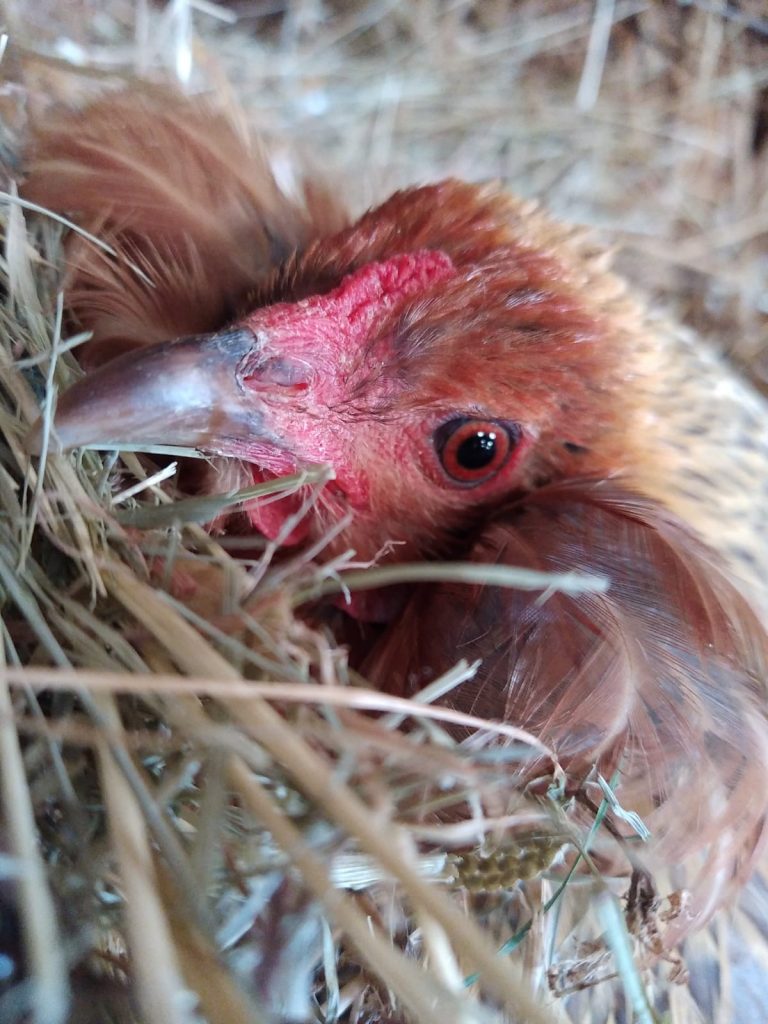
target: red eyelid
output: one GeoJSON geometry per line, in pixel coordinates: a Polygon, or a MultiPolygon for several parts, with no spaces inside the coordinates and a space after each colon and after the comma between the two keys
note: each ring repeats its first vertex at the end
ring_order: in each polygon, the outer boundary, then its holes
{"type": "Polygon", "coordinates": [[[508,428],[502,423],[492,420],[468,419],[453,430],[446,439],[439,453],[444,470],[454,480],[460,483],[479,483],[494,476],[504,465],[514,445],[514,440],[508,428]],[[480,433],[494,434],[496,439],[496,448],[492,460],[483,466],[473,469],[462,466],[457,460],[457,453],[463,442],[480,433]]]}

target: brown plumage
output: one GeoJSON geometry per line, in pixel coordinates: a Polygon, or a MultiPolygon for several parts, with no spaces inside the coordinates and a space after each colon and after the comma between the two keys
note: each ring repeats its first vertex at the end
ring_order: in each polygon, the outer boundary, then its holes
{"type": "MultiPolygon", "coordinates": [[[[582,778],[595,762],[605,776],[619,770],[621,803],[643,815],[653,834],[648,861],[698,863],[691,914],[677,934],[703,923],[752,869],[768,811],[764,594],[768,421],[764,404],[713,352],[643,310],[608,271],[606,258],[591,243],[495,187],[449,182],[399,193],[348,227],[332,194],[313,184],[279,185],[269,155],[221,113],[162,92],[142,96],[116,95],[37,133],[24,192],[30,199],[67,213],[115,247],[117,259],[73,238],[67,292],[73,317],[94,333],[90,361],[110,364],[64,395],[57,425],[63,444],[150,439],[194,443],[238,462],[245,479],[284,474],[307,462],[331,462],[337,476],[291,539],[297,544],[317,538],[350,509],[353,522],[333,542],[369,558],[396,540],[391,559],[449,558],[557,571],[579,570],[608,577],[608,592],[574,597],[448,584],[423,585],[404,602],[356,598],[350,614],[385,624],[363,659],[365,672],[381,688],[409,696],[461,656],[483,659],[478,676],[446,699],[456,708],[528,728],[550,745],[571,777],[582,778]],[[213,338],[157,347],[157,342],[226,328],[213,338]]],[[[252,525],[275,537],[297,505],[288,500],[250,509],[252,525]]]]}
{"type": "Polygon", "coordinates": [[[72,270],[68,298],[69,309],[95,333],[88,357],[91,362],[113,357],[122,348],[216,328],[231,318],[242,295],[266,279],[277,264],[318,234],[336,231],[346,221],[339,204],[324,187],[309,181],[296,184],[296,198],[290,199],[276,182],[260,140],[244,124],[190,100],[144,87],[139,97],[124,93],[92,104],[83,115],[56,116],[38,136],[31,154],[34,169],[25,190],[30,197],[39,196],[52,209],[78,210],[80,224],[109,244],[113,241],[124,259],[116,261],[88,242],[71,237],[69,256],[72,270]],[[128,269],[126,260],[151,276],[151,288],[138,272],[128,269]]]}

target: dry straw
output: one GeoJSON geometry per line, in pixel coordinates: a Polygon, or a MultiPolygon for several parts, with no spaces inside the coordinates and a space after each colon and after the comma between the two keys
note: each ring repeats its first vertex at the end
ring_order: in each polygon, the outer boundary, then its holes
{"type": "MultiPolygon", "coordinates": [[[[193,453],[164,451],[26,455],[24,435],[41,411],[50,427],[57,392],[77,376],[76,347],[85,340],[67,327],[61,244],[66,225],[19,202],[10,176],[2,202],[0,557],[4,639],[0,694],[4,901],[19,911],[5,955],[25,960],[26,980],[0,995],[1,1021],[175,1024],[280,1021],[558,1021],[565,1011],[553,995],[619,972],[638,1020],[650,1021],[646,947],[628,932],[610,881],[602,879],[588,852],[604,831],[599,784],[591,820],[576,822],[552,770],[550,794],[534,803],[514,790],[516,760],[542,756],[538,743],[509,726],[506,762],[483,743],[461,749],[443,726],[458,718],[430,704],[473,674],[464,663],[423,692],[420,707],[367,691],[327,634],[309,627],[295,611],[304,600],[347,587],[381,585],[391,570],[355,571],[353,559],[323,565],[323,552],[282,562],[271,546],[242,558],[203,528],[214,515],[259,491],[202,499],[180,493],[173,460],[193,453]],[[503,828],[518,836],[517,883],[494,895],[471,896],[472,878],[488,866],[481,856],[457,857],[481,842],[488,851],[503,828]],[[567,935],[586,893],[597,894],[598,927],[567,935]],[[533,848],[542,861],[530,875],[520,865],[533,848]],[[604,931],[608,942],[578,945],[604,931]]],[[[764,373],[766,186],[766,26],[759,7],[702,4],[502,2],[233,5],[175,2],[163,11],[110,2],[92,19],[39,4],[7,5],[2,157],[12,171],[24,130],[24,98],[52,88],[65,97],[169,70],[190,84],[230,82],[273,140],[299,146],[342,179],[359,206],[396,184],[452,173],[475,179],[499,175],[573,219],[597,222],[625,245],[624,265],[697,327],[707,326],[760,381],[764,373]]],[[[538,588],[603,585],[599,579],[511,577],[494,583],[538,588]]],[[[673,1022],[693,1020],[690,1001],[665,973],[661,983],[673,1022]]],[[[602,1001],[609,1019],[616,989],[572,1011],[587,1021],[602,1001]]],[[[317,486],[323,470],[281,486],[317,486]]],[[[414,580],[462,568],[408,570],[414,580]]]]}

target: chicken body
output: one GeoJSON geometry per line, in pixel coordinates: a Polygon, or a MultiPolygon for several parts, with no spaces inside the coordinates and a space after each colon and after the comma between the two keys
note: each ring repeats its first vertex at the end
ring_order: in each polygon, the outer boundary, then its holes
{"type": "MultiPolygon", "coordinates": [[[[371,559],[394,540],[393,560],[448,558],[606,576],[607,592],[550,598],[491,587],[441,584],[420,587],[403,606],[358,600],[351,614],[386,620],[386,629],[364,659],[368,678],[384,689],[409,696],[464,655],[483,660],[478,677],[445,700],[461,710],[514,723],[538,734],[575,778],[597,764],[605,776],[620,771],[619,799],[645,817],[658,863],[695,858],[701,870],[687,928],[703,923],[754,865],[768,811],[765,607],[768,439],[766,404],[717,356],[683,331],[651,317],[608,271],[606,257],[586,240],[497,188],[450,181],[399,193],[351,225],[331,195],[315,187],[292,199],[282,193],[256,143],[204,107],[162,94],[143,98],[115,96],[38,135],[25,194],[103,235],[124,259],[118,261],[74,240],[68,294],[73,315],[95,335],[90,360],[103,366],[62,397],[56,428],[63,444],[148,440],[192,444],[238,461],[245,480],[286,474],[308,463],[330,463],[336,475],[289,541],[309,544],[351,511],[353,518],[334,543],[371,559]]],[[[296,498],[249,509],[253,526],[275,538],[296,508],[296,498]]]]}

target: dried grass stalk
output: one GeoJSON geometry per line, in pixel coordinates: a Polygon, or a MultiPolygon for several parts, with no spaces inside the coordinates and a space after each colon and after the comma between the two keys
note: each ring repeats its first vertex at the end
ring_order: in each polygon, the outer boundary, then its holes
{"type": "MultiPolygon", "coordinates": [[[[359,688],[340,651],[294,616],[300,602],[349,587],[382,585],[389,570],[358,573],[346,562],[316,566],[297,559],[275,567],[272,548],[240,560],[201,525],[264,488],[203,499],[181,493],[165,457],[189,458],[185,451],[85,453],[30,462],[23,439],[41,406],[49,426],[57,392],[75,378],[79,334],[68,338],[60,274],[62,230],[73,228],[20,201],[10,183],[1,194],[3,306],[0,310],[0,529],[5,655],[0,681],[0,758],[4,835],[19,871],[14,900],[22,911],[31,1018],[45,1024],[113,1019],[122,1024],[273,1021],[288,1013],[359,1024],[380,1020],[563,1020],[564,1012],[550,993],[589,987],[589,998],[570,1007],[577,1020],[618,1019],[612,990],[593,981],[619,972],[638,1019],[650,1019],[647,935],[630,934],[589,851],[607,845],[601,810],[587,830],[561,806],[487,806],[509,767],[457,749],[440,725],[459,718],[428,705],[442,692],[472,676],[466,664],[425,691],[421,708],[359,688]],[[456,900],[449,870],[479,838],[489,845],[501,829],[542,830],[570,853],[495,898],[456,900]],[[597,929],[579,910],[598,892],[605,919],[597,929]],[[451,823],[427,815],[460,806],[475,812],[451,823]],[[616,959],[598,937],[603,926],[616,959]]],[[[765,350],[766,26],[760,9],[681,4],[551,3],[286,4],[278,11],[182,2],[158,12],[110,1],[92,18],[37,2],[6,5],[12,45],[0,38],[7,78],[25,81],[24,102],[79,95],[172,68],[189,83],[234,80],[240,98],[274,140],[294,140],[338,174],[358,207],[398,185],[451,173],[471,179],[499,176],[575,220],[599,224],[624,245],[623,267],[734,355],[762,387],[768,378],[765,350]]],[[[0,94],[0,160],[11,167],[24,129],[24,106],[14,85],[0,94]]],[[[661,976],[673,1024],[696,1019],[691,993],[661,976]]],[[[601,580],[515,578],[503,585],[600,587],[601,580]]],[[[724,963],[714,1018],[739,992],[724,963]]],[[[0,996],[1,1019],[22,1019],[18,989],[0,996]]],[[[740,936],[758,951],[768,949],[761,929],[740,918],[740,936]]],[[[519,756],[539,750],[521,731],[503,727],[519,756]]],[[[463,864],[465,887],[487,866],[473,853],[463,864]]]]}

